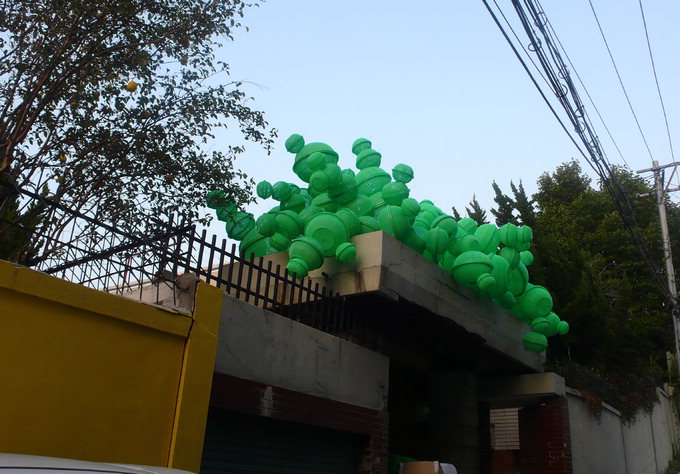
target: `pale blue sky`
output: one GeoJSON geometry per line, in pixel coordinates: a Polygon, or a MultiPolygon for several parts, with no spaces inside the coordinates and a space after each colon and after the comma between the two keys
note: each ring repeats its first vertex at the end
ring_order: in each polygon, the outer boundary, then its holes
{"type": "MultiPolygon", "coordinates": [[[[430,199],[447,212],[453,204],[461,211],[474,194],[486,210],[493,205],[492,180],[509,192],[509,182],[522,180],[529,194],[535,191],[538,175],[578,155],[575,149],[538,94],[480,0],[419,1],[381,0],[348,1],[272,0],[248,12],[243,22],[251,32],[240,31],[220,55],[232,66],[232,79],[251,81],[248,92],[255,97],[254,107],[264,110],[269,123],[281,133],[274,152],[270,157],[252,143],[236,164],[256,180],[300,182],[291,170],[293,155],[287,154],[282,143],[292,133],[301,133],[307,141],[324,141],[339,151],[341,167],[355,167],[350,147],[355,138],[366,136],[383,155],[383,168],[390,170],[398,162],[412,165],[416,177],[410,185],[412,198],[430,199]]],[[[633,171],[649,167],[651,160],[642,142],[606,52],[587,0],[542,0],[543,7],[633,171]]],[[[655,158],[663,164],[672,161],[650,64],[637,0],[592,0],[655,158]]],[[[680,7],[679,1],[644,0],[647,24],[674,140],[680,127],[680,64],[678,59],[680,7]]],[[[582,90],[582,97],[612,164],[623,164],[582,90]]],[[[517,17],[508,0],[498,1],[515,26],[517,17]]],[[[276,203],[270,201],[248,208],[258,216],[276,203]]],[[[674,144],[680,155],[680,141],[674,144]]]]}

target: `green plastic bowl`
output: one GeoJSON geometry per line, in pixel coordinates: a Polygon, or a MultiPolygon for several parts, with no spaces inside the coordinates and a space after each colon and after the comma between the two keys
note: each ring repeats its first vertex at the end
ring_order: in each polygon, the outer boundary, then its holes
{"type": "Polygon", "coordinates": [[[378,220],[380,227],[380,229],[393,236],[399,239],[405,236],[408,232],[410,228],[408,219],[399,206],[386,206],[380,213],[378,216],[378,220]]]}
{"type": "Polygon", "coordinates": [[[315,215],[321,212],[324,212],[324,209],[321,207],[312,205],[312,206],[307,207],[300,212],[299,216],[303,222],[303,226],[306,226],[310,219],[315,215]]]}
{"type": "Polygon", "coordinates": [[[437,217],[431,222],[430,227],[433,228],[440,228],[447,232],[450,237],[456,236],[458,228],[458,224],[456,220],[452,216],[446,215],[442,215],[437,217]]]}
{"type": "Polygon", "coordinates": [[[272,188],[272,193],[271,195],[273,199],[280,202],[288,200],[292,194],[290,184],[283,181],[279,181],[274,184],[272,188]]]}
{"type": "Polygon", "coordinates": [[[270,238],[262,235],[255,229],[253,229],[242,239],[239,248],[239,254],[245,258],[249,258],[251,253],[254,253],[255,257],[261,257],[278,251],[270,245],[270,238]]]}
{"type": "Polygon", "coordinates": [[[524,313],[535,318],[536,317],[545,317],[551,312],[553,304],[552,298],[549,292],[542,286],[527,284],[527,287],[524,293],[519,298],[524,313]]]}
{"type": "Polygon", "coordinates": [[[291,134],[285,142],[285,147],[288,152],[293,153],[298,153],[304,146],[304,139],[301,135],[297,134],[291,134]]]}
{"type": "Polygon", "coordinates": [[[525,266],[529,266],[534,262],[534,258],[533,253],[528,250],[524,250],[526,251],[522,251],[518,254],[520,255],[520,260],[525,266]]]}
{"type": "Polygon", "coordinates": [[[359,216],[360,226],[360,234],[363,234],[373,232],[380,230],[379,224],[376,218],[369,216],[359,216]]]}
{"type": "Polygon", "coordinates": [[[480,250],[484,253],[489,254],[497,252],[500,241],[499,230],[494,224],[482,224],[475,230],[474,234],[477,238],[480,244],[480,250]]]}
{"type": "Polygon", "coordinates": [[[402,209],[405,215],[410,219],[415,218],[419,214],[420,210],[420,205],[416,199],[410,198],[405,198],[401,204],[402,209]]]}
{"type": "Polygon", "coordinates": [[[335,212],[337,209],[337,204],[329,197],[328,193],[321,193],[314,198],[311,202],[312,206],[317,206],[322,208],[328,212],[335,212]]]}
{"type": "Polygon", "coordinates": [[[367,148],[369,149],[364,149],[357,154],[356,161],[356,169],[363,170],[372,167],[379,167],[381,163],[381,154],[373,149],[367,148]]]}
{"type": "Polygon", "coordinates": [[[510,269],[509,265],[505,259],[498,255],[492,255],[490,259],[493,269],[491,273],[495,280],[495,286],[489,290],[489,295],[493,298],[500,298],[508,291],[509,287],[510,269]]]}
{"type": "Polygon", "coordinates": [[[341,218],[347,228],[349,232],[350,238],[355,235],[359,234],[361,229],[361,224],[358,216],[354,212],[349,209],[345,208],[340,208],[336,213],[337,216],[341,218]]]}
{"type": "Polygon", "coordinates": [[[226,222],[225,228],[229,237],[235,240],[242,240],[249,232],[255,228],[255,221],[253,215],[249,213],[237,212],[226,222]]]}
{"type": "Polygon", "coordinates": [[[287,236],[279,232],[277,232],[270,237],[270,244],[273,249],[277,252],[287,250],[290,244],[290,238],[287,236]]]}
{"type": "Polygon", "coordinates": [[[367,149],[371,149],[372,144],[368,139],[362,138],[358,138],[353,142],[351,151],[354,155],[358,155],[361,152],[367,149]]]}
{"type": "Polygon", "coordinates": [[[438,257],[446,252],[449,239],[449,235],[447,233],[444,229],[436,227],[428,230],[426,241],[426,250],[433,256],[438,257]]]}
{"type": "Polygon", "coordinates": [[[550,325],[547,319],[543,317],[538,317],[533,320],[531,324],[533,331],[541,334],[546,335],[546,333],[549,329],[550,325]]]}
{"type": "Polygon", "coordinates": [[[314,239],[306,236],[305,236],[292,240],[289,249],[289,257],[292,259],[297,258],[302,260],[305,262],[307,270],[313,270],[319,268],[323,265],[324,257],[324,250],[320,243],[314,239]]]}
{"type": "Polygon", "coordinates": [[[293,169],[294,173],[304,182],[308,183],[311,176],[314,171],[309,165],[309,159],[314,153],[318,152],[322,154],[326,163],[337,163],[338,159],[338,155],[331,147],[323,143],[315,142],[306,145],[297,152],[293,169]]]}
{"type": "Polygon", "coordinates": [[[512,269],[510,274],[509,285],[509,290],[513,295],[517,297],[524,293],[528,283],[528,272],[526,268],[523,264],[519,263],[516,268],[512,269]]]}
{"type": "Polygon", "coordinates": [[[403,164],[397,164],[392,171],[392,175],[395,180],[401,182],[405,183],[409,183],[413,179],[414,175],[413,169],[409,165],[403,164]]]}
{"type": "Polygon", "coordinates": [[[401,206],[403,200],[409,197],[410,189],[402,182],[396,181],[394,182],[390,182],[384,185],[381,191],[383,198],[388,205],[401,206]]]}
{"type": "Polygon", "coordinates": [[[566,335],[569,331],[569,325],[567,321],[560,321],[557,325],[557,333],[561,335],[566,335]]]}
{"type": "Polygon", "coordinates": [[[353,244],[348,242],[344,242],[339,245],[336,250],[336,259],[343,263],[349,263],[353,261],[356,257],[356,248],[353,244]]]}
{"type": "Polygon", "coordinates": [[[331,199],[340,204],[345,204],[354,200],[357,196],[357,185],[355,177],[352,175],[346,174],[342,174],[340,181],[328,190],[328,194],[331,199]]]}
{"type": "Polygon", "coordinates": [[[382,197],[382,192],[377,192],[369,197],[374,207],[373,217],[378,218],[380,213],[387,207],[387,205],[382,197]]]}
{"type": "Polygon", "coordinates": [[[263,199],[267,199],[271,197],[273,190],[272,184],[265,180],[257,183],[256,192],[259,197],[263,199]]]}
{"type": "Polygon", "coordinates": [[[326,161],[323,153],[319,152],[316,152],[309,156],[307,163],[308,167],[314,170],[322,170],[326,164],[326,161]]]}
{"type": "Polygon", "coordinates": [[[537,353],[541,353],[546,349],[548,344],[546,336],[534,331],[529,331],[523,338],[523,345],[526,350],[537,353]]]}
{"type": "Polygon", "coordinates": [[[560,321],[561,323],[559,316],[553,312],[550,312],[546,318],[549,324],[549,327],[545,334],[548,337],[556,335],[558,332],[558,328],[560,321]]]}
{"type": "Polygon", "coordinates": [[[491,272],[493,267],[489,258],[486,254],[478,251],[466,251],[458,256],[454,262],[452,274],[457,283],[470,287],[475,286],[480,275],[491,272]]]}
{"type": "Polygon", "coordinates": [[[463,233],[461,234],[460,230],[457,235],[449,239],[448,248],[449,252],[455,255],[460,255],[466,252],[471,251],[480,251],[480,247],[479,242],[475,236],[473,235],[463,233]]]}
{"type": "Polygon", "coordinates": [[[411,248],[417,252],[422,254],[426,248],[426,241],[421,235],[415,228],[411,228],[401,239],[401,241],[411,248]]]}
{"type": "Polygon", "coordinates": [[[223,191],[219,190],[213,190],[206,195],[206,204],[209,208],[214,209],[225,206],[229,203],[223,191]]]}
{"type": "Polygon", "coordinates": [[[520,252],[516,249],[512,247],[505,246],[497,253],[509,263],[511,269],[516,268],[521,261],[521,257],[520,252]]]}
{"type": "Polygon", "coordinates": [[[294,238],[301,234],[303,229],[303,224],[302,220],[298,214],[290,210],[284,210],[275,214],[277,224],[278,232],[288,237],[289,239],[294,238]]]}
{"type": "Polygon", "coordinates": [[[463,218],[458,221],[458,226],[459,230],[467,234],[473,235],[478,227],[476,221],[470,218],[463,218]]]}
{"type": "Polygon", "coordinates": [[[309,267],[308,269],[307,264],[304,259],[298,258],[291,258],[288,262],[286,266],[288,273],[296,278],[303,278],[308,275],[309,267]]]}
{"type": "Polygon", "coordinates": [[[256,222],[257,231],[262,235],[267,237],[272,236],[276,232],[277,228],[277,224],[275,216],[273,214],[265,213],[258,218],[256,222]]]}
{"type": "Polygon", "coordinates": [[[280,210],[290,210],[296,213],[301,212],[307,205],[306,200],[299,194],[293,194],[287,201],[283,201],[280,206],[280,210]]]}
{"type": "Polygon", "coordinates": [[[392,180],[389,174],[380,168],[374,166],[362,169],[356,176],[356,179],[358,187],[358,192],[363,195],[370,196],[381,191],[384,186],[392,180]]]}
{"type": "Polygon", "coordinates": [[[369,197],[361,194],[358,194],[355,199],[345,204],[345,206],[359,216],[372,216],[375,208],[374,204],[369,197]]]}
{"type": "Polygon", "coordinates": [[[335,256],[335,251],[340,244],[349,240],[349,231],[343,220],[334,213],[326,212],[316,214],[312,217],[306,226],[304,232],[305,236],[311,237],[321,244],[325,257],[331,257],[335,256]]]}

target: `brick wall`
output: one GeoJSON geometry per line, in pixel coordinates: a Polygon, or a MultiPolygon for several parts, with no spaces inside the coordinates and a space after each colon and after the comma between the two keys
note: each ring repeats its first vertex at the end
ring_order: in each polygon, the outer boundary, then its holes
{"type": "Polygon", "coordinates": [[[317,426],[369,436],[368,441],[361,458],[360,474],[386,474],[388,465],[388,412],[374,410],[277,387],[218,373],[214,373],[210,406],[248,414],[317,426]]]}
{"type": "Polygon", "coordinates": [[[571,449],[569,426],[568,406],[566,397],[557,397],[543,401],[539,405],[522,408],[519,412],[520,443],[521,447],[520,457],[521,473],[526,474],[572,474],[571,449]]]}

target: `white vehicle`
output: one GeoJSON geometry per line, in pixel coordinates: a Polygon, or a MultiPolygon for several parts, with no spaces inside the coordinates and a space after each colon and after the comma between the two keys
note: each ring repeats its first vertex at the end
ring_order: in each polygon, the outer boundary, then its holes
{"type": "Polygon", "coordinates": [[[191,474],[187,471],[160,467],[94,462],[60,458],[28,455],[0,453],[0,474],[90,474],[94,473],[113,474],[191,474]]]}

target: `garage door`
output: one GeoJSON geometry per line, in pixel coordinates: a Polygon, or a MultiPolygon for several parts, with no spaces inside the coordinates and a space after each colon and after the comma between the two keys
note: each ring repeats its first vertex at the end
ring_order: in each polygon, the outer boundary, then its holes
{"type": "Polygon", "coordinates": [[[340,473],[345,474],[357,472],[360,454],[367,441],[365,437],[337,431],[267,418],[240,414],[224,410],[211,408],[208,417],[201,470],[202,474],[215,473],[340,473]]]}

